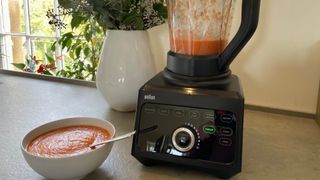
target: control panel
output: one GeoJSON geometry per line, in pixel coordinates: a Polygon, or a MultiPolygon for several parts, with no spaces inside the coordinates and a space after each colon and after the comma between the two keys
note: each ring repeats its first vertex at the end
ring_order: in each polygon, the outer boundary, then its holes
{"type": "Polygon", "coordinates": [[[169,156],[177,156],[187,158],[194,158],[217,162],[220,163],[231,163],[235,160],[236,122],[235,115],[233,112],[221,110],[189,107],[176,106],[160,104],[147,103],[142,106],[140,118],[138,142],[140,151],[146,152],[167,154],[169,156]]]}

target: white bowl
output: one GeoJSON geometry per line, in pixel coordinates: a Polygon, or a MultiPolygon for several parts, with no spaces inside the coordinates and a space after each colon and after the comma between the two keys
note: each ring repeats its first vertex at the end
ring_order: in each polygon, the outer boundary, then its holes
{"type": "Polygon", "coordinates": [[[78,179],[84,176],[98,168],[105,160],[108,156],[112,148],[113,143],[109,143],[101,146],[89,152],[82,154],[72,156],[68,157],[50,158],[37,156],[27,152],[26,147],[32,140],[42,134],[51,130],[63,127],[77,125],[88,125],[95,126],[106,129],[110,134],[113,138],[115,133],[115,128],[109,121],[92,118],[78,117],[74,118],[63,119],[51,122],[38,127],[29,132],[23,139],[21,146],[22,153],[25,159],[31,168],[41,175],[47,178],[52,179],[78,179]]]}

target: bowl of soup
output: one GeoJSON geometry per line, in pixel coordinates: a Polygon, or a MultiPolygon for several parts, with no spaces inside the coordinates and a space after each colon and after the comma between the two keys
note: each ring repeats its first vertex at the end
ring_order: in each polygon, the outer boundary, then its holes
{"type": "Polygon", "coordinates": [[[113,143],[109,143],[92,148],[89,147],[90,145],[104,141],[113,138],[115,133],[115,127],[108,121],[94,118],[80,117],[72,118],[63,119],[47,123],[32,130],[24,136],[21,144],[21,148],[24,158],[31,168],[39,174],[50,179],[78,179],[85,176],[99,167],[107,158],[112,149],[113,143]]]}

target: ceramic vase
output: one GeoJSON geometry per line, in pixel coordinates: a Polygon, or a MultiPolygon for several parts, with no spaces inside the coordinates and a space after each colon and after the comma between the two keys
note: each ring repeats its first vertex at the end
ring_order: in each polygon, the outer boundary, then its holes
{"type": "Polygon", "coordinates": [[[138,91],[140,87],[156,74],[152,52],[151,50],[149,37],[147,31],[133,31],[111,30],[107,32],[107,34],[103,46],[97,73],[96,85],[98,89],[112,109],[119,111],[135,111],[138,95],[138,91]]]}

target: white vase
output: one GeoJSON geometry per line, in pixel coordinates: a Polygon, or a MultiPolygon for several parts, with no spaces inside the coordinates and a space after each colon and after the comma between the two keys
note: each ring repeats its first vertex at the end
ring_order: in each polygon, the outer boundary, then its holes
{"type": "Polygon", "coordinates": [[[147,31],[132,31],[110,30],[107,33],[101,53],[96,82],[97,87],[109,105],[114,109],[118,111],[135,111],[138,95],[138,91],[140,87],[156,74],[153,57],[152,55],[149,38],[147,31]]]}

